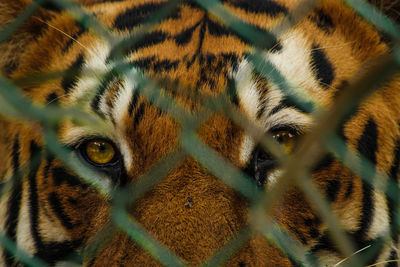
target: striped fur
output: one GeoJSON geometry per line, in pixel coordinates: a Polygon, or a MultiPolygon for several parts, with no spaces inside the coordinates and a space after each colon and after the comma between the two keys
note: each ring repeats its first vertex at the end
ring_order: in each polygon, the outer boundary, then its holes
{"type": "MultiPolygon", "coordinates": [[[[280,90],[280,85],[263,77],[248,55],[253,49],[251,42],[239,35],[193,1],[182,1],[175,10],[141,39],[118,51],[105,39],[74,20],[70,14],[49,3],[33,14],[16,33],[0,45],[0,67],[2,75],[15,82],[32,101],[41,106],[76,107],[101,121],[101,127],[84,126],[72,118],[65,118],[54,128],[62,144],[71,149],[73,155],[87,165],[79,155],[79,146],[92,137],[102,137],[113,142],[121,157],[118,169],[92,169],[99,172],[98,180],[115,187],[136,182],[164,157],[179,147],[180,132],[183,126],[167,112],[172,107],[159,107],[147,98],[139,81],[144,74],[161,84],[161,95],[170,97],[183,109],[196,114],[204,98],[224,93],[233,83],[232,104],[267,133],[282,129],[292,129],[298,134],[308,134],[315,121],[312,110],[302,109],[280,90]],[[57,77],[36,82],[25,77],[60,71],[57,77]],[[121,61],[135,67],[121,74],[121,61]]],[[[0,181],[10,186],[0,200],[0,229],[25,250],[54,266],[60,266],[72,256],[79,254],[85,266],[155,266],[160,264],[121,230],[117,230],[93,256],[81,252],[110,221],[110,199],[83,181],[46,147],[41,124],[0,117],[0,181]]],[[[215,177],[194,158],[188,157],[148,192],[134,202],[128,211],[151,235],[190,265],[200,264],[208,259],[250,222],[248,215],[249,202],[238,193],[215,177]]],[[[272,47],[262,52],[263,58],[268,61],[300,91],[302,101],[328,109],[349,83],[370,62],[391,49],[377,30],[339,0],[325,0],[291,29],[281,34],[272,47]]],[[[373,245],[376,250],[365,264],[399,259],[399,223],[396,219],[396,194],[392,199],[363,180],[332,155],[327,155],[313,170],[311,178],[325,196],[357,250],[373,245]]],[[[394,186],[398,186],[400,157],[400,81],[396,76],[368,98],[340,128],[337,133],[349,147],[373,164],[372,170],[386,174],[394,186]]],[[[291,235],[321,262],[331,267],[345,258],[331,239],[326,224],[298,188],[292,186],[279,200],[271,216],[291,235]]],[[[215,113],[196,130],[200,139],[232,164],[252,176],[251,163],[261,153],[257,143],[242,129],[225,116],[215,113]]],[[[168,2],[161,0],[79,0],[86,13],[93,14],[120,39],[137,34],[150,16],[168,2]]],[[[240,18],[261,31],[272,29],[293,10],[300,1],[270,0],[223,0],[221,4],[240,18]]],[[[227,266],[297,266],[302,264],[259,233],[254,233],[248,242],[227,262],[227,266]]],[[[14,19],[31,0],[0,1],[0,29],[14,19]]],[[[283,170],[275,163],[262,174],[263,180],[255,179],[267,191],[278,182],[283,170]]],[[[13,266],[19,262],[9,252],[0,249],[0,266],[13,266]]],[[[363,178],[373,177],[374,173],[364,171],[363,178]]],[[[398,266],[394,261],[386,266],[398,266]]]]}

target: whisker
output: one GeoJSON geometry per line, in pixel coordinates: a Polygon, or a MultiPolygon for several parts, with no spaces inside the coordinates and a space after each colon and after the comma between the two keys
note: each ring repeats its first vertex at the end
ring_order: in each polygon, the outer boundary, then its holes
{"type": "Polygon", "coordinates": [[[370,247],[372,246],[370,245],[367,246],[355,252],[348,257],[340,261],[334,265],[332,266],[334,267],[338,266],[346,261],[351,257],[369,248],[370,247]]]}
{"type": "Polygon", "coordinates": [[[61,95],[57,97],[46,103],[46,107],[47,106],[53,103],[54,102],[55,102],[61,99],[62,98],[64,98],[68,96],[67,94],[62,94],[64,95],[61,95]]]}
{"type": "Polygon", "coordinates": [[[320,81],[317,80],[318,83],[330,88],[330,89],[337,90],[337,87],[331,85],[324,82],[320,81]]]}
{"type": "Polygon", "coordinates": [[[365,266],[367,267],[378,266],[376,265],[389,263],[396,262],[400,262],[400,260],[388,260],[386,261],[378,262],[371,265],[365,266]]]}
{"type": "Polygon", "coordinates": [[[36,17],[34,18],[41,22],[45,24],[59,32],[63,34],[69,38],[71,39],[78,44],[83,48],[89,52],[91,52],[89,48],[85,46],[75,38],[74,37],[70,35],[58,28],[45,21],[44,21],[39,18],[36,17]]]}

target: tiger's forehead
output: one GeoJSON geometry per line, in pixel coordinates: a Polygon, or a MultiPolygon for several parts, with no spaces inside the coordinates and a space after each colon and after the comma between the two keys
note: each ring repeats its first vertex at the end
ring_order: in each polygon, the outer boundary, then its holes
{"type": "MultiPolygon", "coordinates": [[[[160,23],[152,27],[150,31],[145,37],[141,37],[123,51],[129,55],[129,60],[136,66],[152,75],[160,77],[167,77],[172,80],[178,80],[183,85],[208,93],[221,92],[226,86],[227,78],[231,69],[237,65],[244,53],[249,52],[250,41],[241,37],[194,1],[186,1],[176,6],[160,23]]],[[[142,30],[144,24],[151,20],[154,13],[166,6],[167,2],[163,1],[125,1],[113,6],[112,10],[107,10],[107,5],[100,5],[93,8],[100,18],[111,28],[120,34],[134,38],[136,34],[142,30]]],[[[234,12],[237,17],[260,29],[267,29],[273,26],[287,14],[288,9],[285,5],[272,1],[223,1],[224,7],[228,10],[234,12]]]]}
{"type": "MultiPolygon", "coordinates": [[[[227,83],[247,54],[252,52],[252,40],[247,40],[193,1],[184,2],[176,6],[171,13],[158,23],[149,28],[149,32],[142,37],[143,25],[152,20],[151,15],[168,3],[164,1],[122,1],[113,4],[112,8],[109,8],[110,3],[95,5],[92,9],[102,21],[119,35],[123,37],[131,38],[133,42],[122,49],[130,63],[153,78],[165,79],[176,82],[191,90],[205,94],[210,94],[214,95],[223,92],[227,87],[227,83]]],[[[335,33],[335,21],[319,9],[314,13],[305,17],[302,21],[277,38],[274,45],[265,54],[264,58],[271,61],[278,70],[296,86],[309,91],[324,102],[331,93],[326,93],[329,87],[334,88],[339,85],[339,81],[334,81],[336,74],[335,63],[352,66],[357,69],[357,64],[348,64],[352,59],[349,55],[349,46],[346,42],[333,44],[333,48],[341,46],[340,52],[346,56],[346,62],[332,62],[336,55],[334,49],[327,48],[330,52],[325,51],[325,44],[332,43],[329,35],[335,35],[335,40],[340,40],[340,33],[335,33]],[[314,36],[309,32],[315,32],[314,36]]],[[[246,23],[260,30],[269,30],[277,26],[300,1],[254,1],[232,0],[222,2],[224,8],[246,23]]],[[[353,71],[348,68],[342,74],[347,71],[349,77],[353,71]]],[[[107,48],[109,51],[116,48],[107,48]]]]}
{"type": "MultiPolygon", "coordinates": [[[[171,14],[154,27],[146,34],[123,49],[125,60],[150,77],[176,82],[189,90],[208,95],[216,95],[226,90],[229,79],[236,81],[241,105],[249,115],[254,114],[250,109],[259,109],[262,105],[264,110],[255,112],[261,117],[269,103],[277,104],[283,97],[278,88],[270,82],[258,83],[262,75],[255,76],[252,64],[245,59],[245,54],[251,52],[251,43],[243,38],[194,2],[185,2],[176,7],[171,14]],[[249,95],[258,96],[257,101],[249,101],[249,95]],[[266,91],[273,96],[267,101],[266,91]],[[277,93],[271,93],[273,88],[277,93]]],[[[332,67],[325,55],[313,53],[319,49],[304,33],[299,26],[282,35],[270,50],[264,52],[264,58],[269,61],[296,86],[304,88],[312,92],[318,92],[321,86],[331,86],[334,74],[332,67]],[[321,68],[325,69],[325,73],[318,73],[321,68]],[[315,58],[319,62],[312,62],[315,58]],[[319,64],[316,71],[315,64],[319,64]]],[[[116,123],[122,125],[125,114],[135,100],[138,83],[128,71],[119,79],[104,82],[100,77],[82,77],[75,82],[74,89],[69,92],[70,102],[75,102],[97,88],[94,97],[88,103],[90,107],[110,117],[116,123]],[[115,87],[116,80],[120,81],[115,87]]],[[[141,25],[150,19],[150,15],[164,6],[166,1],[122,1],[113,4],[112,8],[109,8],[110,3],[99,4],[92,7],[92,11],[107,25],[118,33],[122,38],[126,37],[135,38],[135,34],[141,30],[141,25]]],[[[285,17],[296,1],[283,2],[273,1],[222,1],[225,8],[231,11],[238,17],[254,27],[267,30],[275,26],[285,17]]],[[[111,71],[115,62],[109,61],[114,48],[108,41],[87,39],[89,50],[80,55],[73,64],[86,71],[95,69],[105,73],[111,71]]]]}
{"type": "MultiPolygon", "coordinates": [[[[240,64],[245,60],[245,55],[252,52],[252,43],[230,28],[193,1],[183,2],[159,23],[155,23],[144,36],[135,34],[142,32],[144,25],[153,19],[151,15],[165,6],[166,1],[146,1],[120,1],[106,2],[87,7],[101,21],[122,38],[127,37],[136,39],[122,50],[128,62],[152,77],[177,82],[187,88],[202,93],[215,95],[225,90],[229,79],[234,78],[240,64]]],[[[360,61],[365,61],[365,51],[367,47],[371,56],[381,53],[385,49],[381,47],[374,52],[370,47],[377,47],[378,38],[371,38],[373,29],[354,19],[354,12],[345,9],[342,2],[327,0],[294,26],[277,37],[276,43],[268,51],[264,51],[264,59],[272,62],[275,67],[296,86],[314,94],[321,102],[329,102],[329,98],[338,86],[347,79],[351,78],[360,67],[360,61]],[[347,20],[348,16],[354,28],[363,27],[359,37],[349,33],[347,27],[341,20],[347,20]],[[358,54],[355,49],[361,50],[358,54]]],[[[111,51],[115,50],[114,45],[87,31],[72,19],[66,24],[65,16],[49,22],[55,28],[59,28],[68,35],[57,37],[51,36],[36,48],[37,54],[51,55],[40,60],[45,69],[88,69],[92,68],[102,71],[108,71],[113,67],[109,60],[111,51]],[[59,49],[50,43],[60,46],[63,54],[61,59],[59,49]],[[66,39],[55,43],[54,39],[66,39]],[[50,52],[48,47],[54,47],[50,52]]],[[[259,29],[267,30],[276,27],[300,1],[255,1],[231,0],[222,2],[225,8],[247,23],[259,29]]],[[[80,94],[96,87],[99,76],[92,79],[62,79],[61,87],[73,102],[80,94]]],[[[32,56],[33,60],[25,60],[30,65],[20,69],[37,71],[37,57],[32,56]]],[[[101,98],[97,97],[93,106],[98,107],[101,98]]],[[[111,91],[103,87],[102,92],[111,91]]]]}

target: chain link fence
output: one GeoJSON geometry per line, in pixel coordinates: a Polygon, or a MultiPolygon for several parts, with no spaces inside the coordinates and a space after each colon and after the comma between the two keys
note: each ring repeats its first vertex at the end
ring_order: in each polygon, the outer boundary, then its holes
{"type": "MultiPolygon", "coordinates": [[[[345,2],[381,31],[391,37],[395,44],[392,53],[382,56],[378,61],[364,76],[352,82],[331,108],[327,110],[304,98],[299,92],[272,64],[262,56],[263,51],[272,48],[276,40],[310,12],[320,2],[316,0],[302,0],[278,25],[268,32],[252,27],[227,10],[218,0],[196,0],[197,4],[211,13],[239,35],[254,44],[247,58],[262,76],[280,86],[280,90],[301,108],[315,114],[316,123],[312,131],[301,140],[300,149],[289,157],[280,145],[231,104],[229,89],[219,95],[203,99],[201,109],[195,114],[190,113],[165,94],[160,94],[162,85],[136,69],[124,59],[124,51],[144,38],[148,32],[170,14],[184,0],[170,0],[145,21],[134,37],[121,39],[77,3],[69,0],[36,0],[29,4],[21,14],[0,31],[0,42],[4,42],[17,31],[19,27],[43,5],[49,3],[69,12],[82,26],[98,34],[113,47],[110,58],[111,69],[120,76],[139,85],[141,95],[180,123],[182,127],[179,137],[180,147],[159,162],[137,182],[122,188],[115,188],[98,178],[100,174],[82,165],[57,138],[56,127],[64,117],[72,118],[80,124],[96,128],[105,127],[101,119],[90,116],[77,107],[64,108],[53,106],[40,107],[23,95],[18,85],[27,81],[12,81],[0,76],[0,113],[9,118],[38,122],[43,128],[43,135],[47,149],[86,182],[111,199],[112,206],[111,211],[112,221],[81,252],[86,255],[95,255],[119,227],[164,266],[186,266],[185,262],[148,233],[145,228],[132,218],[127,211],[127,207],[158,183],[182,161],[188,156],[193,157],[216,177],[248,199],[249,203],[250,224],[239,231],[236,236],[205,262],[204,266],[221,266],[250,239],[255,232],[260,233],[301,266],[319,266],[324,265],[269,216],[274,204],[291,184],[296,184],[314,205],[320,217],[329,227],[332,239],[346,258],[336,266],[364,266],[385,240],[378,240],[363,252],[354,254],[356,249],[339,225],[338,219],[332,211],[329,203],[309,178],[310,172],[309,167],[316,163],[326,151],[330,151],[349,168],[377,190],[383,192],[398,204],[400,191],[398,185],[382,173],[376,170],[374,165],[348,147],[344,140],[335,134],[335,130],[343,121],[369,95],[398,71],[400,64],[400,51],[397,46],[400,35],[399,27],[374,7],[363,0],[346,0],[345,2]],[[264,149],[276,157],[284,169],[282,176],[269,193],[258,189],[251,179],[209,147],[197,136],[196,129],[214,113],[221,113],[243,129],[264,149]],[[364,173],[375,173],[372,176],[364,173]]],[[[33,257],[4,234],[0,232],[0,245],[25,264],[29,266],[48,266],[41,259],[33,257]]],[[[26,171],[40,162],[41,155],[37,155],[25,166],[21,166],[20,175],[6,178],[0,185],[1,194],[8,192],[20,182],[26,171]]],[[[26,80],[44,81],[62,76],[63,72],[36,74],[26,80]]],[[[399,209],[397,204],[396,223],[400,229],[399,209]]],[[[80,255],[73,260],[79,264],[80,255]]]]}

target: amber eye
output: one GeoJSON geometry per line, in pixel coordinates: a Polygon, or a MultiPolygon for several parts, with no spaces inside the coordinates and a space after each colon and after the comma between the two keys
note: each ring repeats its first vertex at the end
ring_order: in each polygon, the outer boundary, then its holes
{"type": "Polygon", "coordinates": [[[84,151],[87,158],[90,162],[95,164],[98,165],[106,165],[114,162],[116,158],[116,152],[113,145],[109,142],[105,140],[99,139],[95,139],[87,142],[84,146],[84,151]]]}
{"type": "Polygon", "coordinates": [[[293,151],[296,139],[296,135],[288,131],[284,130],[280,131],[277,131],[272,134],[272,136],[275,140],[281,144],[287,153],[289,153],[293,151]]]}

